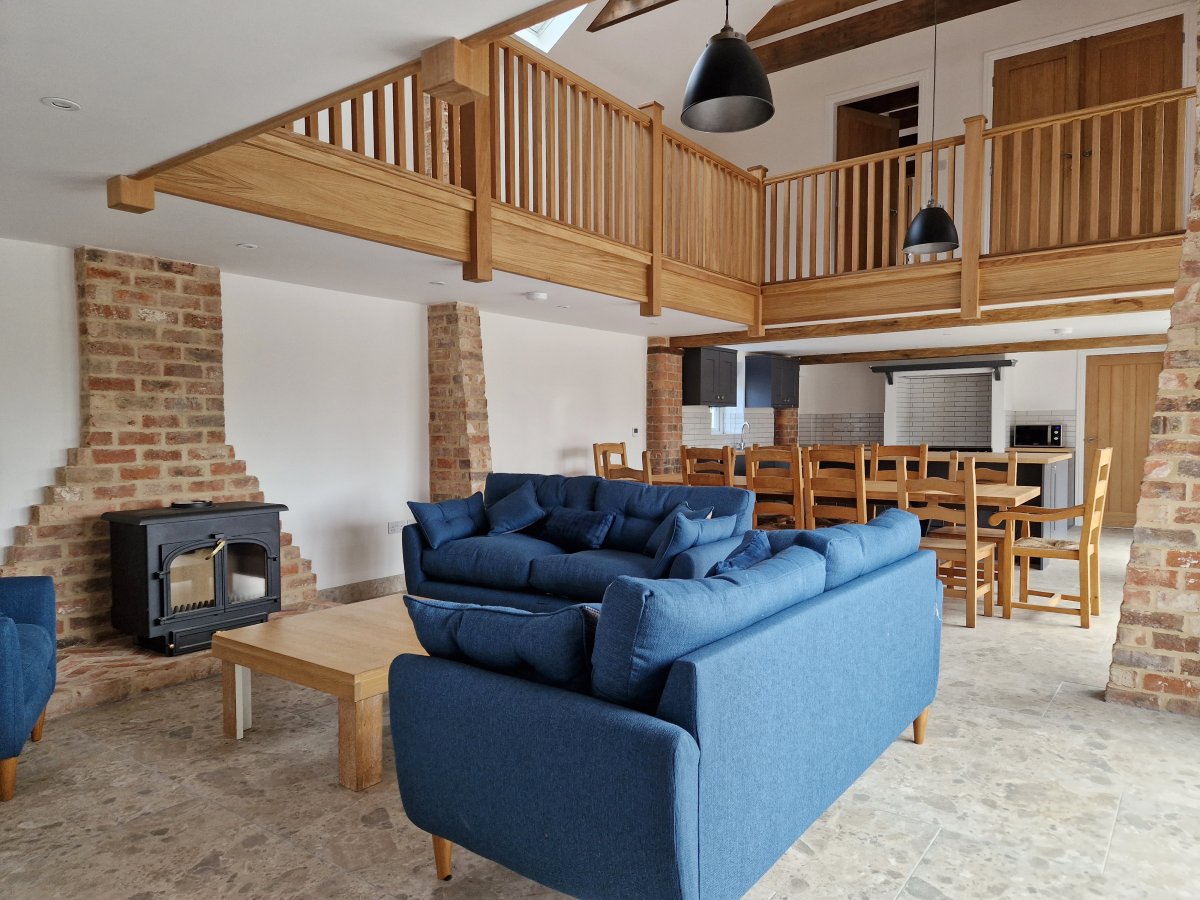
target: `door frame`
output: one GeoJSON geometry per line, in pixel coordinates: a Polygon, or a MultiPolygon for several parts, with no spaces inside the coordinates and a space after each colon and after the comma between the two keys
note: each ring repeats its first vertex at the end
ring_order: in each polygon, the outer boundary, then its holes
{"type": "Polygon", "coordinates": [[[918,143],[923,142],[923,136],[929,129],[929,113],[927,100],[932,83],[932,69],[921,69],[867,85],[860,86],[825,95],[825,120],[830,126],[828,134],[828,159],[835,160],[837,155],[837,110],[839,106],[909,87],[917,86],[919,92],[918,109],[918,143]]]}

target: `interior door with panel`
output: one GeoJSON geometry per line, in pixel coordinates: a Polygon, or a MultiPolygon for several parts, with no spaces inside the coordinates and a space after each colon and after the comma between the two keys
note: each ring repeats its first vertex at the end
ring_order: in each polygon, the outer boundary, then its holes
{"type": "MultiPolygon", "coordinates": [[[[894,263],[895,259],[884,260],[881,237],[885,228],[893,228],[894,210],[885,207],[883,181],[886,176],[892,183],[887,195],[893,198],[897,197],[897,174],[893,167],[886,167],[881,161],[845,171],[838,176],[846,182],[837,186],[836,196],[845,198],[845,206],[839,206],[838,240],[842,242],[835,258],[845,261],[838,271],[860,271],[894,263]],[[868,254],[868,230],[875,234],[873,250],[868,254]],[[873,197],[869,186],[874,183],[873,197]]],[[[900,121],[894,117],[866,111],[843,105],[837,108],[837,161],[843,161],[896,149],[899,145],[900,121]]]]}

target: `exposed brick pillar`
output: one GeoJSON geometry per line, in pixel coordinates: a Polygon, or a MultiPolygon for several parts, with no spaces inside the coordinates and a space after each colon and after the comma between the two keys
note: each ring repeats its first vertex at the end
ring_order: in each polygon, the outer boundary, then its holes
{"type": "Polygon", "coordinates": [[[489,426],[479,312],[476,307],[461,303],[447,303],[428,307],[429,424],[430,460],[430,496],[433,501],[466,497],[481,489],[491,466],[489,426]]]}
{"type": "MultiPolygon", "coordinates": [[[[83,247],[75,255],[79,315],[82,425],[80,447],[70,451],[43,503],[32,508],[30,525],[18,528],[0,575],[49,575],[55,579],[58,603],[58,637],[64,645],[93,641],[111,634],[108,525],[98,518],[103,512],[164,506],[176,499],[201,498],[220,502],[263,500],[259,485],[226,442],[223,388],[223,345],[220,274],[215,267],[83,247]]],[[[285,534],[281,574],[285,608],[316,600],[315,575],[285,534]]]]}
{"type": "Polygon", "coordinates": [[[655,471],[667,474],[681,472],[679,452],[683,437],[682,394],[682,350],[670,348],[668,338],[652,337],[648,339],[647,362],[647,447],[655,471]]]}
{"type": "Polygon", "coordinates": [[[1106,696],[1108,700],[1200,717],[1200,168],[1197,164],[1180,272],[1156,404],[1120,618],[1106,696]]]}
{"type": "Polygon", "coordinates": [[[793,445],[798,443],[798,422],[799,410],[795,408],[780,409],[776,408],[774,412],[774,444],[779,445],[793,445]]]}

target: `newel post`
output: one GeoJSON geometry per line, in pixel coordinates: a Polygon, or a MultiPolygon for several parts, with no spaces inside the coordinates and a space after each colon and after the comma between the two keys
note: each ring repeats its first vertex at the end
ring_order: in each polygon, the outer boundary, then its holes
{"type": "Polygon", "coordinates": [[[641,315],[649,317],[662,316],[662,261],[664,245],[664,139],[662,117],[664,107],[656,101],[638,107],[650,116],[649,167],[649,196],[645,201],[649,208],[645,218],[649,223],[649,245],[651,259],[647,282],[647,302],[641,306],[641,315]]]}
{"type": "Polygon", "coordinates": [[[960,235],[962,251],[961,259],[960,316],[964,319],[980,319],[980,275],[979,264],[983,234],[983,214],[985,151],[984,129],[988,120],[982,114],[964,120],[965,133],[963,203],[963,225],[960,235]]]}
{"type": "Polygon", "coordinates": [[[766,192],[765,179],[768,171],[766,166],[759,165],[750,167],[747,171],[756,179],[758,186],[752,211],[753,220],[751,250],[754,256],[752,268],[753,281],[759,286],[754,308],[754,323],[747,328],[751,337],[761,337],[765,335],[763,317],[763,301],[762,288],[764,276],[765,241],[765,198],[766,192]]]}

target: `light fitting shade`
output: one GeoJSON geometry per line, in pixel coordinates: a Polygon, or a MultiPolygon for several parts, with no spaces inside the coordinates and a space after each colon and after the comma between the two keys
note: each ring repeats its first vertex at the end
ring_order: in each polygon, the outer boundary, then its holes
{"type": "Polygon", "coordinates": [[[931,199],[924,208],[919,211],[912,221],[906,233],[903,246],[904,252],[916,255],[939,253],[952,251],[959,247],[959,236],[953,220],[943,207],[931,199]]]}
{"type": "Polygon", "coordinates": [[[681,120],[687,127],[704,132],[733,132],[751,129],[768,121],[774,114],[773,98],[768,78],[759,60],[743,36],[728,25],[712,37],[694,67],[685,90],[681,120]]]}

